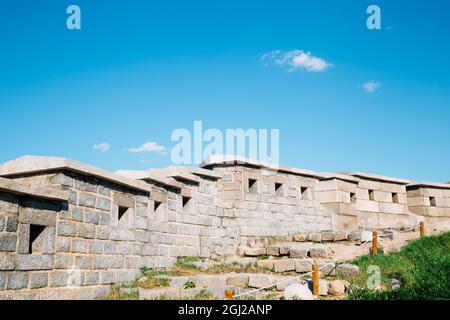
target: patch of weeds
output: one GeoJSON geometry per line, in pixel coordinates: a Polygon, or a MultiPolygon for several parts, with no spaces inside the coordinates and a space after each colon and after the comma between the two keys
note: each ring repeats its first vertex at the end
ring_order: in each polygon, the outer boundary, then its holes
{"type": "Polygon", "coordinates": [[[202,289],[202,290],[195,295],[194,295],[192,299],[195,300],[213,300],[214,298],[212,294],[207,290],[206,289],[202,289]]]}
{"type": "Polygon", "coordinates": [[[231,262],[233,263],[225,264],[219,264],[213,265],[209,267],[204,270],[203,269],[204,273],[213,274],[230,273],[234,272],[237,273],[271,273],[270,269],[262,268],[258,267],[255,263],[243,264],[242,264],[238,262],[231,262]]]}
{"type": "Polygon", "coordinates": [[[146,289],[150,289],[162,287],[166,287],[170,286],[170,281],[169,279],[165,277],[151,276],[147,276],[138,280],[139,286],[140,287],[146,289]]]}
{"type": "Polygon", "coordinates": [[[183,286],[184,286],[184,289],[192,289],[196,288],[196,286],[194,282],[190,280],[189,280],[185,282],[183,286]]]}
{"type": "Polygon", "coordinates": [[[168,275],[168,271],[163,269],[154,269],[143,266],[140,269],[141,274],[146,277],[151,277],[164,275],[168,275]]]}
{"type": "Polygon", "coordinates": [[[264,255],[257,256],[256,259],[259,260],[266,260],[270,258],[270,255],[266,254],[262,254],[264,255]]]}
{"type": "Polygon", "coordinates": [[[121,285],[113,285],[112,288],[111,292],[106,298],[106,300],[139,300],[139,293],[135,291],[126,292],[122,292],[120,288],[125,288],[121,285]]]}

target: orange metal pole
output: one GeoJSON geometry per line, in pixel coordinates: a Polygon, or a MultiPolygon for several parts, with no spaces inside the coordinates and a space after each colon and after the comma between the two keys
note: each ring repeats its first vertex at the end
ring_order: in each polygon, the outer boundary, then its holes
{"type": "Polygon", "coordinates": [[[233,290],[225,290],[225,294],[226,300],[233,300],[234,292],[233,290]]]}
{"type": "Polygon", "coordinates": [[[372,248],[372,255],[377,255],[378,251],[378,233],[377,231],[373,231],[373,235],[372,248]]]}
{"type": "Polygon", "coordinates": [[[319,296],[319,276],[318,267],[317,263],[314,263],[312,269],[313,267],[313,295],[315,296],[319,296]]]}
{"type": "Polygon", "coordinates": [[[420,223],[420,236],[423,237],[425,236],[424,222],[422,220],[420,223]]]}

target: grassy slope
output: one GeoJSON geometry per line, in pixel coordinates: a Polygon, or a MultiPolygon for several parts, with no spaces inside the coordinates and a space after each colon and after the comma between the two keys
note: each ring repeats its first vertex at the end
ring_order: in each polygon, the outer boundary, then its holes
{"type": "Polygon", "coordinates": [[[450,299],[450,233],[446,233],[438,236],[427,237],[410,242],[398,252],[387,255],[367,256],[361,258],[353,262],[359,265],[362,271],[358,278],[349,279],[351,283],[356,285],[361,288],[366,287],[366,280],[370,275],[365,272],[370,265],[375,265],[381,268],[381,280],[386,290],[380,291],[373,291],[366,289],[353,289],[349,295],[349,299],[450,299]],[[395,291],[391,290],[391,278],[399,279],[401,283],[401,288],[395,291]]]}

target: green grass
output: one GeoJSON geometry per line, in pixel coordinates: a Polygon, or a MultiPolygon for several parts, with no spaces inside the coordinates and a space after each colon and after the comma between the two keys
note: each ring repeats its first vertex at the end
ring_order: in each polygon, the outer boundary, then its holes
{"type": "Polygon", "coordinates": [[[427,237],[410,242],[398,252],[387,255],[365,256],[354,261],[361,269],[361,273],[359,277],[348,279],[354,287],[351,290],[348,298],[357,300],[362,299],[366,300],[371,299],[383,300],[388,299],[392,299],[396,300],[407,299],[433,300],[438,299],[450,299],[450,233],[446,233],[438,236],[427,237]],[[375,291],[365,288],[367,279],[371,275],[366,273],[367,268],[371,265],[375,265],[379,267],[381,272],[381,281],[386,290],[379,290],[375,291]],[[395,278],[401,281],[401,288],[395,290],[391,290],[391,279],[395,278]]]}
{"type": "Polygon", "coordinates": [[[175,267],[186,270],[197,270],[200,268],[193,262],[197,262],[200,260],[196,257],[180,257],[176,259],[175,267]]]}

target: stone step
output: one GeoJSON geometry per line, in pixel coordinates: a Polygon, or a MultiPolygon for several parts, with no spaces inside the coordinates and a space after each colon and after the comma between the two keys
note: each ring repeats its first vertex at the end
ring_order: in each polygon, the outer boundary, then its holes
{"type": "Polygon", "coordinates": [[[265,247],[257,248],[248,248],[244,249],[245,256],[250,257],[256,257],[265,255],[274,256],[272,257],[288,256],[292,258],[303,258],[307,257],[318,258],[326,258],[331,257],[333,253],[333,249],[329,246],[322,244],[313,243],[309,242],[303,243],[289,243],[273,244],[265,247]]]}

